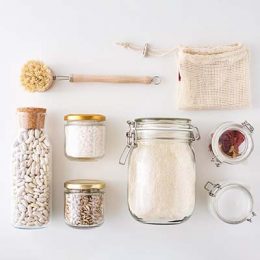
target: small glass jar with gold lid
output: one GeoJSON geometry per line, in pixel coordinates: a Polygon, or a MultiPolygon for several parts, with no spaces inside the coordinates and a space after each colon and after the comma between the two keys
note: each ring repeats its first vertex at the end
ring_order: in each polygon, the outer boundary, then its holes
{"type": "Polygon", "coordinates": [[[77,179],[79,180],[69,180],[64,183],[65,192],[64,201],[64,216],[66,224],[73,227],[84,228],[100,226],[104,221],[104,201],[105,181],[95,180],[77,179]]]}
{"type": "Polygon", "coordinates": [[[65,154],[68,158],[75,159],[81,159],[86,160],[91,159],[95,159],[103,157],[105,153],[105,121],[106,119],[104,115],[98,114],[70,114],[64,116],[65,124],[65,154]]]}

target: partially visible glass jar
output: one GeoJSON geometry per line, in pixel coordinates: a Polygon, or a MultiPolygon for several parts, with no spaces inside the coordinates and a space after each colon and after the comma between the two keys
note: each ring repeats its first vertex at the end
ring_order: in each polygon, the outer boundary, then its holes
{"type": "Polygon", "coordinates": [[[12,201],[12,222],[15,227],[20,228],[40,228],[44,227],[49,223],[51,211],[51,165],[52,153],[51,146],[44,128],[46,109],[44,108],[29,108],[17,108],[20,128],[19,132],[14,144],[13,159],[12,163],[13,167],[12,201]]]}
{"type": "Polygon", "coordinates": [[[100,226],[104,221],[104,202],[105,182],[98,180],[91,180],[80,179],[76,180],[69,180],[64,183],[65,191],[64,196],[64,215],[65,221],[69,226],[81,228],[86,228],[100,226]]]}
{"type": "Polygon", "coordinates": [[[218,167],[223,163],[232,164],[236,164],[241,162],[247,159],[250,155],[253,150],[254,146],[252,135],[254,128],[246,121],[242,123],[226,122],[217,127],[210,137],[209,151],[210,151],[212,156],[212,160],[218,167]]]}
{"type": "Polygon", "coordinates": [[[64,120],[66,121],[65,126],[65,154],[68,158],[75,159],[81,159],[86,160],[91,159],[95,159],[103,157],[105,153],[105,121],[106,119],[104,115],[94,114],[68,114],[70,115],[65,115],[64,120]]]}
{"type": "Polygon", "coordinates": [[[195,182],[196,176],[195,161],[195,157],[192,146],[192,142],[199,139],[199,133],[197,128],[191,125],[191,120],[179,118],[142,118],[127,122],[130,128],[126,135],[127,137],[127,145],[120,159],[120,163],[124,165],[129,155],[128,170],[128,203],[129,211],[135,219],[143,223],[154,224],[178,224],[183,222],[191,216],[195,205],[195,182]]]}
{"type": "Polygon", "coordinates": [[[252,218],[257,215],[256,214],[253,209],[253,199],[252,195],[248,189],[244,186],[240,184],[236,183],[220,183],[214,184],[208,181],[204,187],[209,193],[209,204],[210,210],[214,216],[226,223],[231,224],[238,224],[242,223],[246,221],[252,222],[252,218]]]}

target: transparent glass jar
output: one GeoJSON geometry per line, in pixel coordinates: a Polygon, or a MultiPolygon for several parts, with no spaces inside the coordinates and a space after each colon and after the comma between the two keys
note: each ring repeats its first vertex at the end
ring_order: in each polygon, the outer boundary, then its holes
{"type": "Polygon", "coordinates": [[[211,134],[210,139],[209,150],[212,156],[212,160],[218,168],[222,163],[232,164],[236,164],[240,163],[248,158],[254,149],[254,145],[252,135],[254,129],[251,124],[246,121],[242,123],[228,122],[223,123],[216,128],[211,134]]]}
{"type": "Polygon", "coordinates": [[[44,128],[46,109],[42,108],[18,108],[18,114],[20,129],[17,137],[14,143],[13,152],[12,168],[13,173],[12,192],[12,223],[15,227],[28,229],[45,227],[49,223],[51,211],[51,176],[52,169],[51,165],[52,161],[52,151],[50,142],[44,128]]]}
{"type": "Polygon", "coordinates": [[[72,159],[76,159],[87,160],[100,158],[104,156],[105,152],[105,137],[106,133],[105,124],[105,116],[96,114],[69,114],[64,117],[65,122],[65,154],[68,158],[72,159]]]}
{"type": "Polygon", "coordinates": [[[120,159],[120,163],[124,165],[129,155],[128,168],[128,203],[129,211],[135,219],[141,222],[151,224],[178,224],[188,219],[192,214],[195,203],[195,157],[191,143],[200,138],[198,129],[192,126],[190,119],[174,118],[142,118],[127,122],[130,128],[126,135],[127,137],[127,145],[120,159]]]}
{"type": "Polygon", "coordinates": [[[88,180],[81,179],[77,180],[72,180],[64,182],[65,191],[64,196],[64,213],[65,223],[73,227],[83,228],[96,227],[101,225],[104,221],[104,200],[105,182],[98,180],[88,180]]]}
{"type": "Polygon", "coordinates": [[[252,218],[257,215],[256,214],[253,209],[253,199],[252,195],[248,189],[244,186],[240,184],[236,183],[222,183],[214,184],[208,181],[204,187],[209,193],[209,208],[213,215],[224,222],[228,224],[238,224],[242,223],[246,221],[252,222],[252,218]]]}

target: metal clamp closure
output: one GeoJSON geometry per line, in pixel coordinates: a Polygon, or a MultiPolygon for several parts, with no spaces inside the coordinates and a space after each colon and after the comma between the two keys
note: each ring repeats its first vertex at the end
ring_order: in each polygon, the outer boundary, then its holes
{"type": "Polygon", "coordinates": [[[254,128],[248,121],[244,121],[242,124],[243,127],[247,128],[247,131],[248,129],[250,133],[253,133],[254,132],[254,128]]]}
{"type": "Polygon", "coordinates": [[[137,147],[136,138],[136,123],[133,121],[127,121],[127,122],[129,126],[129,131],[126,133],[127,143],[121,155],[119,160],[119,164],[124,165],[126,164],[127,159],[131,153],[134,148],[137,147]]]}
{"type": "Polygon", "coordinates": [[[213,183],[209,181],[205,184],[204,189],[208,191],[209,191],[209,195],[213,197],[216,197],[217,192],[222,188],[220,184],[213,184],[213,183]]]}
{"type": "Polygon", "coordinates": [[[211,155],[212,153],[211,162],[215,163],[216,167],[221,167],[219,166],[223,163],[222,162],[218,160],[216,156],[214,155],[213,151],[210,151],[211,155]]]}
{"type": "Polygon", "coordinates": [[[202,137],[200,137],[200,133],[198,127],[196,127],[192,125],[191,124],[192,130],[192,141],[198,140],[202,137]]]}
{"type": "Polygon", "coordinates": [[[256,215],[256,213],[252,211],[250,215],[246,220],[251,223],[252,223],[253,216],[254,218],[256,215]]]}

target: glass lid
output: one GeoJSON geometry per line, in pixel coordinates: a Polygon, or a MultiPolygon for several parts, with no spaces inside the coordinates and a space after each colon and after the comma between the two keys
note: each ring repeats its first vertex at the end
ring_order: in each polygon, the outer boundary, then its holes
{"type": "Polygon", "coordinates": [[[151,117],[149,118],[136,118],[134,121],[136,129],[142,130],[143,129],[157,129],[164,130],[162,129],[169,130],[176,130],[180,129],[190,131],[188,130],[192,130],[191,120],[186,118],[171,118],[155,117],[151,117]]]}
{"type": "Polygon", "coordinates": [[[251,222],[255,214],[253,211],[253,198],[251,194],[247,188],[240,184],[234,183],[222,185],[218,184],[214,184],[209,182],[205,185],[205,189],[210,192],[208,193],[212,198],[212,208],[217,217],[226,223],[231,224],[239,224],[245,221],[251,222]]]}
{"type": "Polygon", "coordinates": [[[220,163],[225,162],[231,164],[235,164],[240,162],[248,158],[251,153],[253,149],[253,141],[251,133],[253,132],[253,127],[246,122],[239,124],[231,122],[226,122],[221,125],[216,129],[212,135],[210,149],[213,153],[216,159],[220,163]]]}
{"type": "Polygon", "coordinates": [[[152,136],[156,132],[158,138],[166,139],[169,138],[174,134],[175,139],[184,139],[194,141],[199,139],[200,137],[198,128],[192,125],[190,119],[184,118],[174,118],[152,117],[147,118],[138,118],[133,121],[128,121],[129,127],[136,131],[137,139],[142,138],[146,138],[150,135],[152,136]]]}

